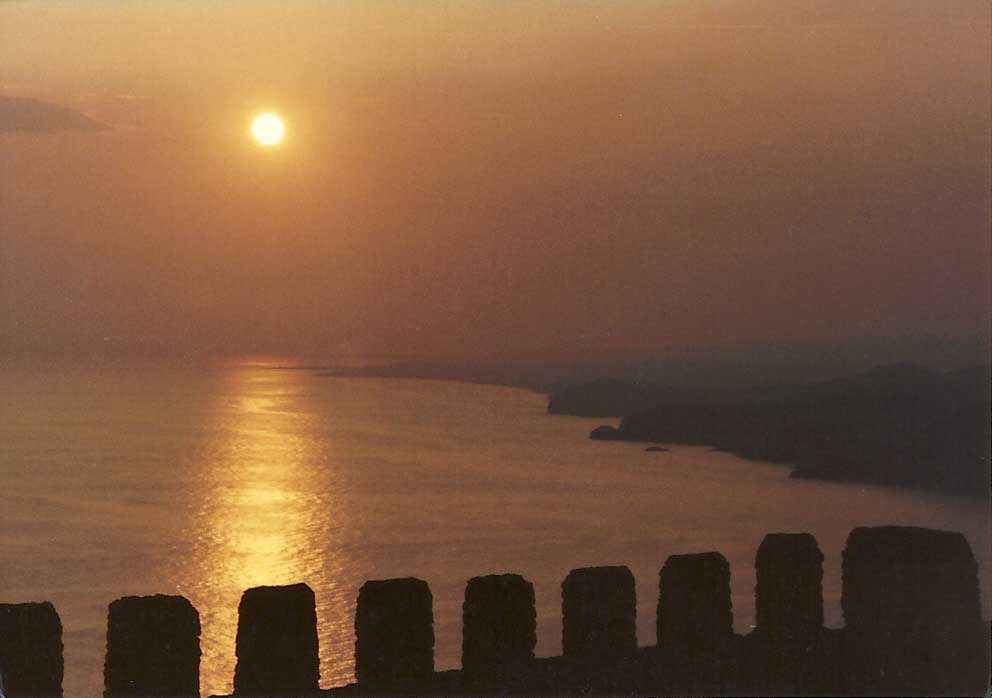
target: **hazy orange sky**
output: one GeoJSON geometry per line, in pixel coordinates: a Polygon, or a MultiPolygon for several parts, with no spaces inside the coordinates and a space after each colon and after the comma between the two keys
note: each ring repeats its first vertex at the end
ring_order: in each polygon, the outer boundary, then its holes
{"type": "Polygon", "coordinates": [[[660,346],[907,334],[987,334],[990,309],[990,8],[988,0],[798,1],[447,2],[95,0],[76,2],[0,1],[0,350],[88,351],[98,346],[161,351],[286,351],[333,355],[566,356],[646,352],[660,346]],[[246,138],[249,118],[264,108],[283,114],[289,133],[283,145],[265,151],[246,138]]]}

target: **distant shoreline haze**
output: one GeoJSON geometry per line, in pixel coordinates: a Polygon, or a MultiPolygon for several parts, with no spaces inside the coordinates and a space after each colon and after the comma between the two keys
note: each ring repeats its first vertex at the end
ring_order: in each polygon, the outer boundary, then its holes
{"type": "Polygon", "coordinates": [[[733,387],[812,382],[831,379],[890,363],[905,362],[945,371],[987,364],[992,353],[992,339],[985,334],[955,336],[917,335],[810,339],[802,342],[775,342],[660,347],[655,351],[541,355],[420,356],[402,352],[373,354],[328,350],[289,351],[275,342],[269,347],[247,345],[238,351],[217,347],[135,346],[110,340],[94,345],[69,340],[49,344],[18,343],[16,337],[0,338],[0,356],[6,361],[52,365],[83,363],[127,364],[144,362],[187,365],[245,362],[274,367],[306,368],[358,375],[431,378],[523,386],[550,392],[600,379],[721,387],[733,387]]]}
{"type": "Polygon", "coordinates": [[[483,359],[383,359],[365,366],[335,367],[333,372],[343,375],[448,379],[526,387],[552,393],[573,386],[600,380],[725,388],[737,388],[810,383],[833,379],[892,363],[911,363],[935,370],[947,371],[988,364],[992,349],[989,339],[975,335],[960,337],[922,336],[894,337],[871,337],[775,344],[719,345],[669,348],[655,353],[629,356],[483,359]]]}

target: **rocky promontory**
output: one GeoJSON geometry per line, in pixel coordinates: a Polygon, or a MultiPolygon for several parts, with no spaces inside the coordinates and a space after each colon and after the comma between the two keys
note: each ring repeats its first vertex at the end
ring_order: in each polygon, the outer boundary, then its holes
{"type": "Polygon", "coordinates": [[[797,388],[775,400],[681,404],[662,404],[624,416],[618,427],[597,427],[589,437],[596,439],[714,446],[745,458],[792,464],[794,477],[882,483],[936,490],[987,493],[989,477],[990,422],[990,368],[980,367],[944,373],[908,364],[892,364],[848,377],[797,388]]]}

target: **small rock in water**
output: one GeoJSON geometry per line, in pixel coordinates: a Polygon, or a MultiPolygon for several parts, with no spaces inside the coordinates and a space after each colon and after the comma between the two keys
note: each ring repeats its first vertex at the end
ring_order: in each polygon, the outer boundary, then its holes
{"type": "Polygon", "coordinates": [[[612,426],[604,425],[596,428],[591,432],[589,438],[593,440],[619,440],[621,436],[619,430],[612,426]]]}
{"type": "Polygon", "coordinates": [[[652,446],[645,449],[645,452],[668,452],[671,450],[666,448],[658,446],[652,446]]]}

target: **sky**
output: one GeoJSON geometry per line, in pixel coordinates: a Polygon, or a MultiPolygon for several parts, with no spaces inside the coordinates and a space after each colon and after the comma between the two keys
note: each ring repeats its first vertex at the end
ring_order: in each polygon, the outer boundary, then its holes
{"type": "Polygon", "coordinates": [[[0,2],[0,352],[290,352],[329,356],[574,357],[648,354],[660,347],[902,335],[988,336],[990,315],[990,50],[990,3],[986,0],[792,0],[544,1],[172,0],[4,0],[0,2]],[[275,148],[261,148],[247,136],[251,117],[268,109],[286,121],[287,138],[275,148]]]}

